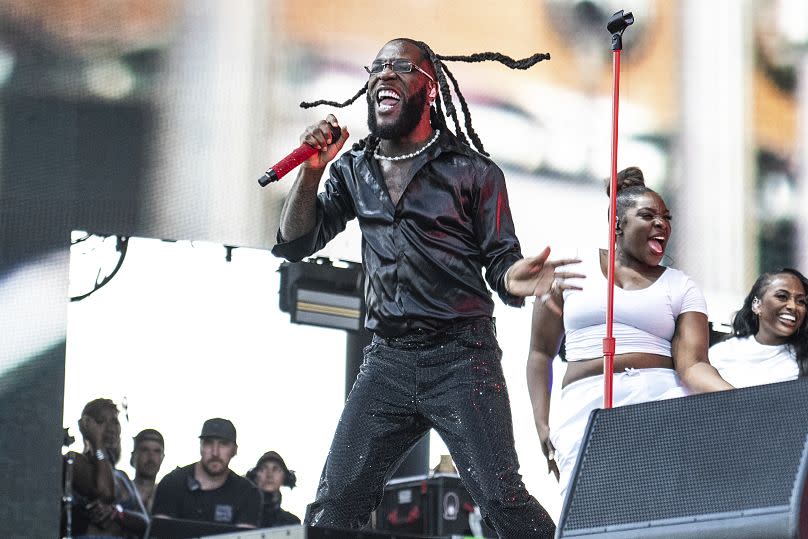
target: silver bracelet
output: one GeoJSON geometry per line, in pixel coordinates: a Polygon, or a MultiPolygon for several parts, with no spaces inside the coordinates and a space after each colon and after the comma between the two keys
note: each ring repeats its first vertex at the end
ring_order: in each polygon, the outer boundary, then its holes
{"type": "Polygon", "coordinates": [[[106,456],[103,450],[99,449],[96,449],[95,454],[96,459],[97,461],[101,461],[106,460],[106,456]]]}

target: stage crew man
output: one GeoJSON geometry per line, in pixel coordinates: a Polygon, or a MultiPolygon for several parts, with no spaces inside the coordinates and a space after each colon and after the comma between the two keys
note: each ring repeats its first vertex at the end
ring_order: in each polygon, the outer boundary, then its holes
{"type": "Polygon", "coordinates": [[[156,477],[162,464],[164,456],[164,440],[162,434],[154,429],[144,429],[134,437],[134,447],[130,459],[130,463],[136,472],[134,482],[145,508],[151,512],[156,484],[156,477]]]}
{"type": "Polygon", "coordinates": [[[158,485],[155,493],[152,511],[155,518],[174,518],[227,524],[254,529],[260,523],[262,498],[256,486],[248,480],[238,475],[229,468],[230,461],[237,454],[236,429],[231,421],[221,418],[213,418],[204,422],[200,436],[200,460],[192,464],[177,468],[165,476],[158,485]]]}
{"type": "Polygon", "coordinates": [[[375,336],[365,351],[364,362],[346,403],[325,464],[315,501],[309,506],[305,521],[314,525],[348,528],[362,528],[380,501],[386,481],[408,450],[433,427],[447,444],[466,487],[500,537],[552,537],[555,527],[546,510],[524,489],[514,445],[510,407],[492,315],[494,306],[486,281],[507,305],[522,306],[524,297],[547,293],[557,267],[574,261],[548,261],[549,247],[535,257],[523,258],[514,230],[503,173],[487,155],[471,124],[466,103],[444,61],[496,61],[522,70],[549,56],[540,54],[518,61],[496,53],[449,57],[436,55],[425,43],[403,38],[387,42],[368,67],[368,84],[344,104],[322,101],[309,104],[348,105],[366,92],[370,135],[332,163],[323,193],[316,192],[325,168],[337,156],[349,135],[345,126],[336,140],[330,130],[340,125],[333,115],[305,130],[300,140],[320,150],[303,164],[283,209],[275,254],[294,262],[314,253],[344,229],[348,221],[357,217],[362,233],[362,257],[366,279],[367,327],[375,336]],[[465,117],[466,132],[478,151],[473,150],[459,124],[447,80],[451,80],[465,117]],[[443,106],[456,127],[453,134],[444,120],[443,106]]]}

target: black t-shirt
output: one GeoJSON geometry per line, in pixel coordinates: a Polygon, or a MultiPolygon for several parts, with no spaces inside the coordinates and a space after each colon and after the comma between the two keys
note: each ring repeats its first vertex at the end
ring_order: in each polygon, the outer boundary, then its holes
{"type": "Polygon", "coordinates": [[[280,500],[273,500],[271,494],[264,492],[263,495],[264,499],[263,512],[260,528],[270,527],[285,526],[300,524],[301,522],[300,518],[290,512],[283,510],[280,506],[280,500]]]}
{"type": "Polygon", "coordinates": [[[250,481],[230,471],[228,477],[222,486],[213,490],[203,490],[194,476],[194,464],[173,470],[162,479],[156,488],[152,513],[156,515],[165,515],[170,517],[227,524],[241,524],[260,525],[262,499],[259,490],[250,481]]]}

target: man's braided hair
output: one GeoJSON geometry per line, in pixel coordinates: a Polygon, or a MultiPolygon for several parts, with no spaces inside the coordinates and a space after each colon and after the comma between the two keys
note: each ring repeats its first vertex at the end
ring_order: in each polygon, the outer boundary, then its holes
{"type": "MultiPolygon", "coordinates": [[[[484,155],[488,156],[479,137],[473,127],[469,109],[456,79],[444,62],[448,61],[474,63],[486,61],[496,61],[512,69],[526,70],[542,60],[550,59],[549,53],[538,53],[526,58],[517,60],[497,52],[485,52],[468,55],[437,55],[426,43],[406,38],[397,38],[391,42],[402,41],[411,43],[421,50],[425,58],[429,60],[435,73],[441,94],[435,99],[435,107],[430,110],[430,117],[433,127],[446,127],[442,105],[445,103],[445,115],[451,118],[455,126],[455,137],[469,146],[468,138],[470,138],[475,148],[484,155]],[[451,83],[464,116],[464,124],[468,139],[461,128],[447,78],[451,83]]],[[[340,108],[348,106],[368,91],[368,82],[351,98],[343,102],[321,100],[300,103],[301,108],[309,108],[321,105],[328,105],[340,108]]],[[[353,145],[354,150],[364,150],[370,154],[374,151],[379,142],[378,138],[371,134],[353,145]]]]}

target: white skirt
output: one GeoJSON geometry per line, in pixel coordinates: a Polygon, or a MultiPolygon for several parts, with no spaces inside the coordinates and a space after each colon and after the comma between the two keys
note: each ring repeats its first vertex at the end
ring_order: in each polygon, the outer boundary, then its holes
{"type": "MultiPolygon", "coordinates": [[[[566,495],[571,475],[575,465],[590,414],[594,409],[603,407],[604,375],[598,375],[579,380],[568,385],[561,392],[560,405],[551,415],[550,438],[556,450],[556,461],[560,474],[560,483],[562,502],[566,495]]],[[[688,394],[681,384],[678,374],[672,369],[660,368],[630,369],[614,374],[613,383],[613,407],[680,397],[688,394]]]]}

